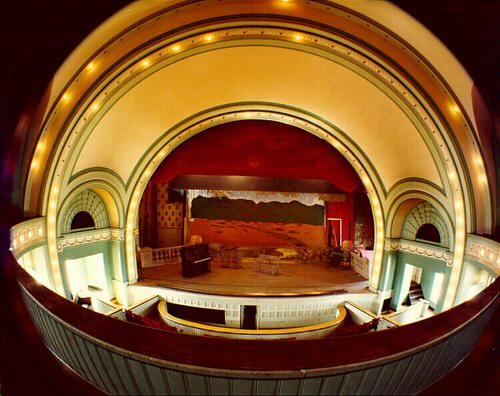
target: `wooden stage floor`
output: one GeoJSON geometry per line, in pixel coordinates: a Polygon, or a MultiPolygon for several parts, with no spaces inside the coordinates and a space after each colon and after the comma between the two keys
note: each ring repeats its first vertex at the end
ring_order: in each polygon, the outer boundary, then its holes
{"type": "Polygon", "coordinates": [[[345,270],[326,266],[322,263],[306,263],[289,260],[280,262],[278,273],[274,275],[267,269],[260,272],[256,271],[256,259],[244,258],[241,263],[241,268],[222,267],[220,259],[216,258],[211,262],[211,272],[203,274],[190,278],[183,278],[181,272],[181,264],[170,264],[139,269],[139,281],[134,285],[141,286],[161,286],[197,292],[226,295],[260,295],[271,296],[275,295],[322,294],[345,291],[352,292],[368,292],[368,281],[351,269],[345,270]]]}

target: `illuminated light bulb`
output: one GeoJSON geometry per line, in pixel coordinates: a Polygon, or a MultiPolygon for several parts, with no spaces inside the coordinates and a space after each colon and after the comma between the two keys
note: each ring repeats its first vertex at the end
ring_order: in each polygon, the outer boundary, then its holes
{"type": "Polygon", "coordinates": [[[37,145],[37,150],[41,151],[42,150],[44,146],[42,142],[39,142],[37,145]]]}
{"type": "Polygon", "coordinates": [[[305,36],[304,38],[304,35],[297,33],[295,34],[293,35],[295,36],[293,36],[295,40],[300,41],[304,40],[305,36]]]}
{"type": "Polygon", "coordinates": [[[485,184],[487,183],[487,178],[485,174],[482,174],[480,178],[481,182],[485,184]]]}
{"type": "Polygon", "coordinates": [[[52,224],[55,222],[55,216],[50,216],[49,219],[49,223],[52,224]]]}
{"type": "Polygon", "coordinates": [[[94,111],[98,110],[99,109],[99,105],[96,103],[92,105],[91,110],[94,111]]]}
{"type": "Polygon", "coordinates": [[[376,210],[375,212],[377,217],[381,217],[382,215],[382,211],[380,209],[376,209],[376,210]]]}
{"type": "Polygon", "coordinates": [[[31,165],[32,170],[33,169],[37,168],[38,163],[36,162],[38,161],[34,160],[31,165]]]}
{"type": "Polygon", "coordinates": [[[461,215],[460,217],[457,217],[457,225],[463,225],[464,223],[464,219],[461,215]]]}
{"type": "Polygon", "coordinates": [[[90,62],[87,66],[87,70],[91,71],[92,70],[95,68],[95,64],[92,62],[90,62]]]}
{"type": "Polygon", "coordinates": [[[172,46],[171,49],[172,52],[179,52],[181,50],[181,46],[177,44],[176,44],[172,46]]]}
{"type": "Polygon", "coordinates": [[[204,36],[204,40],[209,42],[210,41],[214,40],[214,36],[211,34],[206,35],[204,36]]]}
{"type": "Polygon", "coordinates": [[[65,93],[62,97],[62,101],[68,101],[70,97],[71,96],[67,93],[65,93]]]}
{"type": "Polygon", "coordinates": [[[368,177],[366,175],[363,179],[363,182],[366,184],[368,184],[370,181],[368,177]]]}
{"type": "Polygon", "coordinates": [[[165,152],[164,151],[160,151],[159,156],[161,157],[165,156],[165,152]]]}
{"type": "Polygon", "coordinates": [[[460,107],[459,109],[458,105],[455,104],[454,106],[453,104],[451,108],[453,112],[458,113],[460,111],[460,107]]]}
{"type": "Polygon", "coordinates": [[[450,179],[454,180],[456,176],[455,172],[451,171],[450,170],[449,175],[450,179]]]}
{"type": "Polygon", "coordinates": [[[140,192],[139,194],[139,190],[136,190],[134,194],[135,196],[139,196],[140,192]]]}
{"type": "Polygon", "coordinates": [[[150,61],[149,60],[146,60],[142,61],[141,65],[144,67],[148,67],[150,65],[150,61]]]}
{"type": "Polygon", "coordinates": [[[477,155],[476,160],[477,165],[482,166],[482,159],[479,155],[478,157],[477,155]]]}

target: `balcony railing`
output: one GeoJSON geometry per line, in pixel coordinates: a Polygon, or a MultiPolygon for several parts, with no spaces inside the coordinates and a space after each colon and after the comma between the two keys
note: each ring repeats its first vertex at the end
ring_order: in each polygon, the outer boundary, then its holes
{"type": "Polygon", "coordinates": [[[419,322],[378,332],[342,337],[311,340],[238,340],[196,336],[155,329],[120,321],[77,306],[37,283],[32,277],[19,267],[18,279],[26,305],[48,348],[66,364],[88,381],[107,393],[134,394],[317,394],[384,394],[417,393],[438,379],[454,367],[474,348],[497,306],[500,283],[498,279],[474,298],[441,314],[419,322]]]}

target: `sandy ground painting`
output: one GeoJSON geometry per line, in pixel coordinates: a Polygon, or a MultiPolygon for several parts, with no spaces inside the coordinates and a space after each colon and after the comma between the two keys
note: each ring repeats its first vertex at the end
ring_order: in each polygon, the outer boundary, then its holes
{"type": "Polygon", "coordinates": [[[200,235],[205,243],[220,243],[229,245],[250,246],[289,247],[324,247],[326,243],[324,235],[324,230],[323,226],[319,226],[297,223],[250,222],[229,220],[213,220],[194,218],[191,224],[190,235],[200,235]]]}

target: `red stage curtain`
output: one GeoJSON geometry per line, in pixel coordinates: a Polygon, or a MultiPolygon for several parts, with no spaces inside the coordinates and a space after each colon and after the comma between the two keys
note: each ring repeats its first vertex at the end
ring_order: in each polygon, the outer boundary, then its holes
{"type": "Polygon", "coordinates": [[[250,120],[231,122],[213,127],[189,139],[171,153],[156,171],[152,179],[154,183],[166,183],[180,175],[226,175],[308,179],[325,179],[345,192],[352,192],[362,188],[362,183],[350,165],[339,152],[327,143],[311,134],[292,126],[275,122],[250,120]]]}

